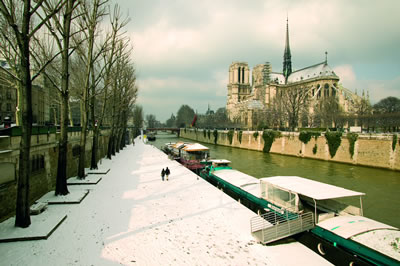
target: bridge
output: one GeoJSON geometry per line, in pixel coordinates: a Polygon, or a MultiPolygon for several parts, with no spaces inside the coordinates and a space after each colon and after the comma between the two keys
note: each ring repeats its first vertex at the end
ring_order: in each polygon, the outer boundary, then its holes
{"type": "Polygon", "coordinates": [[[180,132],[180,128],[168,128],[164,127],[166,128],[147,128],[146,131],[148,132],[153,131],[157,132],[158,131],[170,131],[172,133],[176,133],[179,138],[180,132]]]}

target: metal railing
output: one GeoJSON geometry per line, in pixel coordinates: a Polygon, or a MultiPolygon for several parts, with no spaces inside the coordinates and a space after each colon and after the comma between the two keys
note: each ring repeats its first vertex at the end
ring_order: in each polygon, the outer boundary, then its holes
{"type": "Polygon", "coordinates": [[[261,243],[265,244],[299,233],[313,228],[314,226],[313,213],[310,212],[298,215],[298,218],[294,219],[286,219],[284,217],[273,212],[271,212],[263,215],[254,217],[250,220],[251,228],[251,232],[254,237],[261,243]]]}

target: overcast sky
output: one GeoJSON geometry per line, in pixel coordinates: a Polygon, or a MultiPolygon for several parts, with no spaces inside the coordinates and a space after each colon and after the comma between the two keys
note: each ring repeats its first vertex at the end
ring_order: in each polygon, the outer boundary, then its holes
{"type": "Polygon", "coordinates": [[[385,97],[392,96],[400,98],[400,1],[371,1],[363,0],[323,1],[319,0],[289,1],[254,0],[250,1],[236,0],[113,0],[120,5],[123,12],[129,12],[130,22],[127,28],[134,48],[133,59],[136,65],[139,90],[138,104],[143,106],[145,114],[154,114],[159,121],[163,122],[179,109],[182,104],[187,104],[200,113],[205,113],[208,103],[213,110],[226,106],[228,67],[234,61],[246,61],[251,69],[256,65],[267,61],[271,63],[273,71],[282,71],[283,54],[285,41],[286,19],[288,14],[292,67],[294,71],[323,61],[328,50],[328,63],[340,77],[340,82],[347,88],[360,94],[362,90],[369,91],[372,105],[385,97]]]}

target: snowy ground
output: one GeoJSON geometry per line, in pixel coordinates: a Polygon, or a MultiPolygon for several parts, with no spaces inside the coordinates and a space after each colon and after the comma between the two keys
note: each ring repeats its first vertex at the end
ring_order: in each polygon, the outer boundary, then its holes
{"type": "Polygon", "coordinates": [[[73,190],[91,191],[80,204],[71,204],[49,205],[48,213],[67,214],[67,218],[47,240],[26,241],[22,242],[0,243],[0,265],[225,265],[330,265],[327,261],[297,242],[272,246],[265,246],[255,243],[250,233],[250,219],[255,214],[244,207],[176,162],[170,160],[156,148],[136,140],[136,146],[127,147],[111,160],[102,160],[102,167],[111,169],[98,184],[73,186],[73,190]],[[169,181],[161,181],[160,173],[162,168],[168,166],[172,172],[169,181]]]}

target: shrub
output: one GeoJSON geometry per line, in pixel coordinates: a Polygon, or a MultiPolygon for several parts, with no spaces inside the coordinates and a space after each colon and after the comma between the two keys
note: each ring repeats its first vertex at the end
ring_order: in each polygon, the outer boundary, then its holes
{"type": "Polygon", "coordinates": [[[233,130],[229,130],[228,133],[228,135],[229,143],[232,144],[234,132],[233,130]]]}
{"type": "Polygon", "coordinates": [[[206,130],[204,128],[203,133],[204,138],[206,138],[206,130]]]}
{"type": "Polygon", "coordinates": [[[318,150],[317,144],[315,144],[312,150],[313,154],[315,155],[317,152],[317,148],[318,150]]]}
{"type": "Polygon", "coordinates": [[[257,131],[253,133],[253,136],[256,141],[259,135],[258,131],[257,131]]]}
{"type": "Polygon", "coordinates": [[[299,140],[303,142],[305,144],[307,144],[311,139],[311,137],[314,137],[316,140],[321,134],[320,132],[306,131],[301,131],[299,136],[299,140]]]}
{"type": "Polygon", "coordinates": [[[214,129],[213,133],[214,137],[214,144],[217,144],[218,133],[217,129],[214,129]]]}
{"type": "Polygon", "coordinates": [[[358,138],[358,134],[354,133],[348,133],[347,136],[347,138],[349,142],[349,152],[351,156],[352,159],[354,154],[354,150],[355,142],[356,142],[358,138]]]}
{"type": "Polygon", "coordinates": [[[325,138],[327,139],[327,143],[329,147],[329,152],[332,158],[334,157],[341,143],[341,139],[342,133],[340,132],[329,132],[329,131],[325,133],[325,138]]]}
{"type": "Polygon", "coordinates": [[[396,147],[397,139],[397,135],[395,134],[393,135],[392,146],[392,150],[394,151],[396,147]]]}
{"type": "Polygon", "coordinates": [[[263,132],[263,137],[262,135],[264,142],[263,152],[268,153],[269,153],[271,147],[273,142],[274,142],[275,138],[282,136],[280,135],[282,134],[278,131],[268,130],[264,131],[263,132]]]}
{"type": "Polygon", "coordinates": [[[243,132],[241,129],[238,133],[238,138],[240,144],[242,140],[242,136],[243,132]]]}
{"type": "Polygon", "coordinates": [[[211,133],[210,128],[207,133],[208,137],[209,140],[211,137],[211,133]]]}

